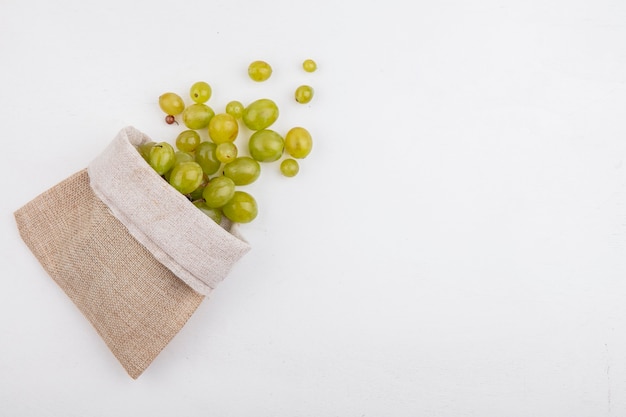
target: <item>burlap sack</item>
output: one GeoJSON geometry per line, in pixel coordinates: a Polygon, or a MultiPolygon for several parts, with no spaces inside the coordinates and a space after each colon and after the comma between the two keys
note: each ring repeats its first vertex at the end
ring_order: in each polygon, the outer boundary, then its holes
{"type": "Polygon", "coordinates": [[[203,300],[228,273],[233,265],[250,249],[233,224],[218,225],[202,213],[150,168],[133,146],[151,140],[133,127],[121,131],[108,147],[87,168],[73,175],[37,197],[15,212],[18,229],[24,241],[45,269],[91,323],[120,363],[132,378],[137,378],[181,329],[203,300]]]}

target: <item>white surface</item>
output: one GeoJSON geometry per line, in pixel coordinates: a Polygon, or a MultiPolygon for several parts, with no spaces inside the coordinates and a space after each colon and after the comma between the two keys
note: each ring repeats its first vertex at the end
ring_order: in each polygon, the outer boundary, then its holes
{"type": "Polygon", "coordinates": [[[0,5],[0,135],[4,148],[2,208],[0,314],[0,414],[8,416],[370,416],[593,417],[626,415],[626,2],[605,0],[501,1],[386,2],[290,1],[110,1],[96,3],[4,0],[0,5]],[[124,125],[132,125],[155,137],[171,140],[176,128],[164,124],[155,99],[167,89],[181,93],[200,78],[213,84],[215,109],[232,99],[247,101],[267,95],[278,100],[282,111],[277,130],[297,123],[310,128],[316,143],[299,176],[288,181],[268,168],[254,188],[262,210],[257,220],[243,229],[253,248],[139,380],[132,382],[83,317],[37,263],[18,236],[11,212],[87,164],[124,125]],[[276,68],[273,78],[263,85],[247,80],[244,69],[252,59],[266,59],[276,68]],[[316,97],[308,107],[289,102],[294,87],[306,81],[315,87],[316,97]],[[298,67],[308,56],[317,60],[320,71],[307,75],[298,67]]]}

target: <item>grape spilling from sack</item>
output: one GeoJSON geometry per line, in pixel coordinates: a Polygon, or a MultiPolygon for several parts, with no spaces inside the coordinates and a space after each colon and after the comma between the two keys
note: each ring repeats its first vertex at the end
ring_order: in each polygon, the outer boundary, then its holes
{"type": "MultiPolygon", "coordinates": [[[[258,207],[254,196],[240,188],[252,183],[259,178],[262,167],[272,163],[278,164],[280,173],[286,177],[295,177],[301,168],[298,161],[306,158],[312,150],[312,138],[308,130],[300,126],[295,126],[283,134],[270,128],[279,117],[279,107],[273,99],[260,98],[245,105],[235,99],[227,103],[223,112],[215,112],[214,108],[208,105],[212,95],[212,87],[206,81],[197,81],[191,87],[188,94],[191,101],[186,103],[182,96],[173,92],[166,92],[159,97],[158,103],[165,116],[166,123],[180,125],[183,130],[170,142],[150,142],[137,148],[140,153],[150,166],[174,188],[184,195],[200,210],[215,222],[220,223],[224,217],[235,223],[249,223],[257,217],[258,207]],[[250,156],[242,155],[238,148],[243,140],[250,156]],[[243,130],[251,132],[246,139],[239,137],[243,130]],[[201,140],[205,132],[208,140],[201,140]]],[[[248,75],[254,82],[264,82],[272,76],[272,67],[264,61],[253,61],[248,68],[248,75]]],[[[298,103],[309,103],[313,97],[313,88],[309,86],[299,86],[293,96],[298,103]]],[[[313,72],[318,68],[314,60],[306,59],[301,66],[307,72],[313,72]]]]}

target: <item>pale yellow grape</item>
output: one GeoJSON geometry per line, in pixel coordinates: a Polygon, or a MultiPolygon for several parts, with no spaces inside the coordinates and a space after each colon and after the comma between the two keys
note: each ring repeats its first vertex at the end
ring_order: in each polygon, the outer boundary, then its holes
{"type": "Polygon", "coordinates": [[[225,108],[225,113],[229,114],[237,119],[241,119],[244,109],[244,105],[239,101],[235,100],[228,102],[225,108]]]}
{"type": "Polygon", "coordinates": [[[258,60],[251,63],[248,68],[248,73],[250,78],[255,81],[260,82],[264,81],[270,78],[272,71],[272,67],[265,61],[258,60]]]}
{"type": "Polygon", "coordinates": [[[317,65],[315,61],[311,59],[307,59],[303,62],[302,66],[303,68],[306,72],[312,72],[316,71],[317,67],[317,65]]]}
{"type": "Polygon", "coordinates": [[[161,95],[158,100],[160,108],[168,115],[177,115],[183,112],[185,105],[183,99],[178,95],[172,92],[168,92],[161,95]]]}
{"type": "Polygon", "coordinates": [[[192,100],[196,103],[204,103],[209,100],[212,94],[212,90],[210,85],[203,81],[199,81],[194,83],[190,89],[190,96],[192,100]]]}
{"type": "Polygon", "coordinates": [[[238,154],[238,150],[235,144],[231,142],[224,142],[217,145],[215,152],[217,159],[221,162],[226,164],[234,161],[238,154]]]}
{"type": "Polygon", "coordinates": [[[287,177],[293,177],[298,174],[299,170],[299,166],[298,162],[294,159],[289,158],[282,161],[280,166],[280,170],[283,175],[287,177]]]}
{"type": "Polygon", "coordinates": [[[237,137],[239,130],[238,122],[233,116],[227,113],[219,113],[212,117],[208,125],[208,132],[210,137],[214,143],[219,144],[226,142],[233,142],[237,137]]]}
{"type": "Polygon", "coordinates": [[[314,93],[314,91],[312,87],[307,85],[301,85],[296,89],[295,94],[295,100],[299,103],[304,104],[308,103],[312,100],[314,93]]]}
{"type": "Polygon", "coordinates": [[[284,144],[285,152],[294,158],[300,159],[308,156],[312,149],[312,138],[308,130],[302,127],[294,127],[287,132],[284,139],[284,144]]]}

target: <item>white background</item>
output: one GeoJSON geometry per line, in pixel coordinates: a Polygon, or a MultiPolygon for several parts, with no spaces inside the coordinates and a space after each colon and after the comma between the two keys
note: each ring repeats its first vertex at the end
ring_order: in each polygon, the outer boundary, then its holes
{"type": "Polygon", "coordinates": [[[3,146],[0,255],[0,416],[94,416],[351,417],[372,416],[589,417],[626,415],[626,43],[626,2],[619,0],[337,1],[87,1],[1,0],[0,5],[0,137],[3,146]],[[165,125],[156,100],[163,91],[183,94],[198,79],[211,83],[214,93],[209,104],[218,111],[231,99],[275,98],[281,108],[277,131],[299,124],[310,129],[316,144],[295,179],[282,178],[270,164],[252,188],[260,204],[260,216],[242,229],[253,248],[140,378],[132,381],[77,309],[43,270],[18,236],[12,213],[40,193],[87,165],[124,126],[132,125],[157,139],[172,141],[180,127],[165,125]],[[265,59],[275,67],[271,80],[260,85],[247,79],[246,66],[254,59],[265,59]],[[314,85],[316,96],[308,106],[292,102],[292,90],[301,83],[314,85]],[[320,70],[308,75],[299,67],[304,58],[315,58],[320,70]]]}

